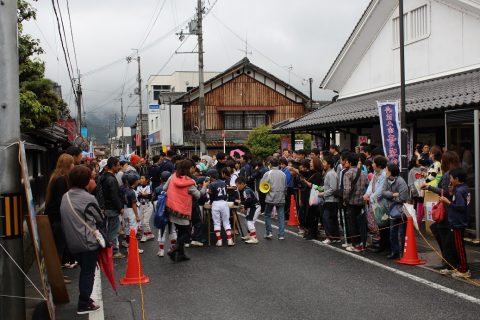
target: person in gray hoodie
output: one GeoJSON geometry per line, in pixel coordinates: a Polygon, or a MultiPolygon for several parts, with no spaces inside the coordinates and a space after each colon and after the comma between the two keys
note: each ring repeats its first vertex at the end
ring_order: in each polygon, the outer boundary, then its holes
{"type": "Polygon", "coordinates": [[[80,165],[73,168],[69,174],[69,184],[70,190],[63,195],[60,208],[62,226],[65,233],[66,244],[72,254],[76,255],[81,268],[79,280],[79,296],[77,314],[85,314],[97,311],[100,307],[96,305],[90,297],[93,289],[95,270],[99,252],[99,244],[94,233],[97,229],[96,224],[102,221],[100,210],[96,198],[85,189],[88,184],[91,176],[91,170],[85,166],[80,165]]]}
{"type": "Polygon", "coordinates": [[[285,200],[285,196],[287,191],[286,176],[278,167],[279,166],[279,162],[278,158],[272,158],[270,162],[270,171],[265,173],[261,181],[269,183],[270,189],[266,196],[265,220],[266,232],[265,239],[272,239],[272,230],[271,221],[273,208],[275,208],[278,216],[279,228],[279,240],[285,240],[285,218],[284,214],[285,200]]]}
{"type": "Polygon", "coordinates": [[[323,158],[323,166],[326,173],[324,180],[324,191],[319,193],[319,196],[324,199],[323,221],[327,238],[322,243],[327,244],[342,242],[340,240],[338,217],[338,199],[333,195],[338,188],[338,177],[334,167],[336,159],[331,156],[327,156],[323,158]]]}

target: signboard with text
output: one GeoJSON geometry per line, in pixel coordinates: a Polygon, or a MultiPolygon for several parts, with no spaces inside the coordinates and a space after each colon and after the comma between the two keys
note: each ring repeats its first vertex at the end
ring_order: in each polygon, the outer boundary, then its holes
{"type": "Polygon", "coordinates": [[[391,163],[398,164],[396,165],[401,166],[400,155],[400,131],[400,126],[398,114],[399,106],[398,101],[387,101],[385,102],[377,102],[382,136],[383,147],[385,155],[391,163]]]}

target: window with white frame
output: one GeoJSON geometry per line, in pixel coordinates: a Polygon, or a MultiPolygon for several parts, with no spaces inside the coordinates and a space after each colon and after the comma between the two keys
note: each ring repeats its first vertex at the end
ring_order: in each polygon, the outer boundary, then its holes
{"type": "MultiPolygon", "coordinates": [[[[417,8],[404,13],[404,39],[405,45],[424,39],[428,37],[430,33],[430,12],[428,4],[423,5],[417,8]]],[[[398,48],[400,43],[399,39],[399,17],[395,17],[392,21],[392,33],[393,45],[394,49],[398,48]]]]}

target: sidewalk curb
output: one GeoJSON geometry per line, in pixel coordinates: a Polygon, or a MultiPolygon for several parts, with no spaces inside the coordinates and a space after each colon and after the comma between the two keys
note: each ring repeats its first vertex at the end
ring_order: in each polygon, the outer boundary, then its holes
{"type": "Polygon", "coordinates": [[[97,266],[95,273],[95,277],[93,289],[91,297],[100,308],[99,310],[90,314],[89,315],[89,320],[104,320],[105,318],[104,314],[104,310],[102,294],[102,290],[101,277],[100,270],[97,266]]]}

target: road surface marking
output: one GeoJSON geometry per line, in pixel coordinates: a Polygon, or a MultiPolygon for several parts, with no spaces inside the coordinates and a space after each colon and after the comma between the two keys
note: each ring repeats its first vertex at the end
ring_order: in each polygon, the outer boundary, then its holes
{"type": "MultiPolygon", "coordinates": [[[[397,269],[388,266],[362,256],[341,249],[330,245],[324,244],[317,240],[310,240],[315,244],[352,257],[363,262],[373,265],[401,276],[430,287],[452,295],[478,305],[480,305],[480,299],[455,290],[444,286],[419,277],[397,269]]],[[[285,229],[285,232],[298,238],[303,238],[298,233],[285,229]]],[[[265,224],[265,222],[261,220],[257,220],[258,223],[265,224]]],[[[272,228],[278,229],[278,226],[272,224],[272,228]]],[[[239,215],[245,217],[244,215],[239,213],[239,215]]]]}
{"type": "Polygon", "coordinates": [[[100,269],[96,267],[94,282],[93,290],[91,296],[92,299],[94,300],[96,305],[100,306],[100,309],[97,311],[89,314],[89,320],[104,320],[104,311],[103,304],[102,291],[101,278],[100,269]]]}

